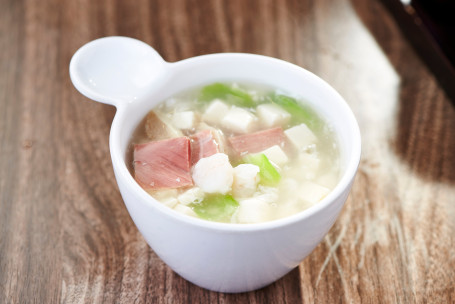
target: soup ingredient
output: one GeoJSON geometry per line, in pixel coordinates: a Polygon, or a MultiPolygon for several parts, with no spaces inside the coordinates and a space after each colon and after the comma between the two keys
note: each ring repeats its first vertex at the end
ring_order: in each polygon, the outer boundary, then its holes
{"type": "Polygon", "coordinates": [[[271,98],[274,103],[278,105],[286,111],[291,114],[291,124],[294,124],[303,122],[307,124],[311,129],[315,130],[319,130],[321,127],[321,123],[316,114],[316,113],[306,106],[300,103],[294,98],[281,94],[274,94],[271,98]]]}
{"type": "Polygon", "coordinates": [[[235,107],[234,106],[230,108],[221,121],[221,125],[225,128],[233,132],[240,133],[247,133],[252,131],[256,128],[257,118],[253,114],[243,108],[235,107]]]}
{"type": "Polygon", "coordinates": [[[246,92],[240,89],[220,83],[213,83],[215,84],[208,85],[203,88],[200,95],[200,101],[211,101],[215,99],[220,99],[225,100],[229,104],[244,107],[251,107],[256,106],[251,96],[246,92]]]}
{"type": "Polygon", "coordinates": [[[230,137],[229,141],[235,151],[240,154],[261,152],[266,149],[275,145],[281,146],[284,142],[285,137],[282,128],[276,128],[260,131],[253,133],[242,135],[230,137]]]}
{"type": "Polygon", "coordinates": [[[172,123],[176,128],[186,130],[193,128],[195,124],[196,119],[195,114],[193,111],[184,111],[180,112],[177,112],[173,114],[172,119],[172,123]]]}
{"type": "Polygon", "coordinates": [[[239,223],[257,223],[262,222],[269,218],[272,211],[268,202],[260,198],[262,197],[254,197],[241,201],[240,204],[239,210],[237,214],[237,218],[239,223]]]}
{"type": "Polygon", "coordinates": [[[239,204],[231,195],[212,194],[207,196],[199,203],[195,203],[190,205],[196,214],[200,217],[207,220],[222,222],[230,222],[233,215],[238,208],[239,204]]]}
{"type": "Polygon", "coordinates": [[[278,193],[277,188],[271,187],[259,186],[259,192],[255,196],[245,199],[239,200],[239,209],[237,213],[237,219],[239,223],[256,223],[263,222],[272,217],[274,212],[276,212],[276,208],[279,196],[278,193]]]}
{"type": "Polygon", "coordinates": [[[193,185],[193,181],[191,177],[190,168],[190,140],[186,137],[179,137],[166,140],[154,141],[148,143],[135,145],[134,150],[134,160],[135,180],[145,189],[151,189],[174,188],[193,185]]]}
{"type": "Polygon", "coordinates": [[[320,159],[313,153],[300,153],[296,163],[297,164],[296,169],[292,170],[291,174],[291,176],[293,172],[295,177],[302,176],[307,180],[311,180],[315,179],[320,168],[320,159]]]}
{"type": "Polygon", "coordinates": [[[234,179],[232,189],[233,187],[233,193],[235,197],[245,197],[252,196],[256,191],[257,185],[259,181],[259,173],[260,169],[258,166],[251,164],[240,164],[234,168],[234,179]]]}
{"type": "Polygon", "coordinates": [[[220,144],[216,139],[215,130],[207,129],[190,136],[191,142],[191,162],[194,166],[201,158],[204,158],[220,152],[220,144]]]}
{"type": "Polygon", "coordinates": [[[317,202],[327,195],[330,191],[328,188],[322,186],[312,182],[307,181],[301,184],[301,196],[300,198],[305,202],[310,203],[308,204],[313,204],[317,202]]]}
{"type": "Polygon", "coordinates": [[[265,154],[270,161],[278,166],[282,166],[288,163],[289,158],[288,157],[284,151],[277,145],[275,145],[261,152],[265,154]]]}
{"type": "Polygon", "coordinates": [[[310,108],[297,99],[263,87],[241,87],[235,84],[225,84],[215,83],[199,89],[172,96],[149,113],[134,134],[133,160],[136,181],[152,196],[170,208],[184,214],[208,220],[235,223],[257,223],[292,215],[319,202],[335,187],[339,177],[339,154],[332,129],[310,108]]]}
{"type": "Polygon", "coordinates": [[[285,131],[284,132],[287,138],[293,145],[298,151],[302,151],[308,147],[309,146],[316,143],[317,142],[317,138],[311,130],[304,124],[300,124],[300,125],[290,128],[285,131]]]}
{"type": "Polygon", "coordinates": [[[201,189],[197,187],[193,187],[181,194],[177,197],[179,203],[183,204],[184,205],[188,205],[192,203],[198,203],[202,201],[204,197],[204,193],[201,189]]]}
{"type": "Polygon", "coordinates": [[[146,115],[145,127],[145,131],[149,140],[158,140],[171,138],[176,137],[181,137],[182,133],[178,130],[173,127],[168,123],[165,123],[155,112],[151,111],[146,115]]]}
{"type": "Polygon", "coordinates": [[[218,153],[199,160],[194,167],[192,177],[196,185],[202,189],[205,193],[219,193],[224,194],[228,193],[231,189],[233,181],[233,168],[230,163],[227,155],[223,153],[218,153]]]}
{"type": "Polygon", "coordinates": [[[191,207],[185,205],[179,204],[177,204],[173,209],[178,212],[189,216],[197,217],[197,215],[193,210],[191,207]]]}
{"type": "Polygon", "coordinates": [[[207,108],[204,113],[202,117],[203,120],[210,124],[214,125],[218,125],[229,110],[229,106],[219,99],[214,99],[207,108]]]}
{"type": "Polygon", "coordinates": [[[245,162],[258,166],[260,170],[259,173],[260,178],[260,182],[265,185],[274,186],[278,184],[281,179],[281,175],[277,170],[271,163],[265,154],[261,153],[259,154],[248,154],[243,158],[245,162]]]}
{"type": "Polygon", "coordinates": [[[256,110],[261,126],[267,128],[278,127],[282,127],[286,125],[290,121],[291,115],[290,113],[286,111],[278,105],[271,103],[273,104],[262,104],[257,106],[256,110]]]}

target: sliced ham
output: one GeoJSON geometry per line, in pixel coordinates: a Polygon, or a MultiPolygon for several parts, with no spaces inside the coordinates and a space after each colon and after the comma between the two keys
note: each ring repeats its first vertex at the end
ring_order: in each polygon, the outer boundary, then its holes
{"type": "Polygon", "coordinates": [[[134,160],[135,180],[146,190],[153,189],[176,188],[193,185],[190,168],[191,168],[190,149],[190,140],[186,137],[181,137],[164,140],[150,142],[148,143],[135,145],[134,150],[134,160]]]}
{"type": "Polygon", "coordinates": [[[215,131],[208,129],[199,132],[191,136],[191,164],[193,165],[197,163],[201,158],[207,157],[220,152],[219,143],[216,136],[215,131]]]}
{"type": "Polygon", "coordinates": [[[240,154],[253,153],[257,153],[263,151],[268,148],[277,145],[281,147],[284,145],[285,137],[283,130],[279,127],[252,133],[238,136],[230,137],[229,141],[232,147],[236,152],[240,154]]]}

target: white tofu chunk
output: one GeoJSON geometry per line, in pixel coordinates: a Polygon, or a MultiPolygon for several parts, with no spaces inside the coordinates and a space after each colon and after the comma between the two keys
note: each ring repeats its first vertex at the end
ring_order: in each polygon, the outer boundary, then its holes
{"type": "Polygon", "coordinates": [[[178,112],[189,111],[193,108],[192,103],[193,105],[192,101],[185,98],[168,98],[164,103],[164,109],[168,112],[175,111],[173,112],[178,112]]]}
{"type": "Polygon", "coordinates": [[[298,193],[299,192],[295,190],[299,188],[299,185],[296,179],[290,178],[285,178],[280,181],[279,187],[279,191],[282,193],[286,193],[286,197],[287,197],[292,200],[296,200],[298,193]]]}
{"type": "Polygon", "coordinates": [[[181,204],[177,204],[173,209],[178,212],[183,214],[195,217],[198,217],[196,213],[189,207],[181,204]]]}
{"type": "Polygon", "coordinates": [[[220,193],[224,194],[230,191],[232,186],[233,180],[234,170],[230,163],[227,155],[223,153],[217,153],[208,157],[200,159],[193,168],[192,178],[196,185],[206,193],[220,193]]]}
{"type": "Polygon", "coordinates": [[[252,196],[256,190],[259,180],[259,176],[258,174],[260,170],[258,166],[250,164],[241,164],[234,168],[234,179],[232,188],[234,197],[245,197],[252,196]]]}
{"type": "Polygon", "coordinates": [[[258,186],[259,190],[259,191],[255,197],[259,198],[264,201],[270,204],[276,203],[278,199],[278,188],[274,187],[270,187],[261,185],[258,186]]]}
{"type": "Polygon", "coordinates": [[[198,187],[194,187],[177,196],[177,199],[179,203],[184,205],[188,205],[192,203],[199,203],[203,200],[204,196],[204,192],[199,188],[198,187]]]}
{"type": "Polygon", "coordinates": [[[262,153],[266,155],[269,160],[275,164],[280,167],[288,162],[288,158],[286,154],[278,145],[275,145],[259,153],[262,153]]]}
{"type": "Polygon", "coordinates": [[[305,179],[314,179],[316,176],[319,169],[320,161],[316,154],[302,153],[299,155],[298,162],[298,166],[300,169],[305,179]]]}
{"type": "Polygon", "coordinates": [[[263,222],[269,220],[271,210],[270,205],[259,197],[251,198],[239,201],[239,208],[237,212],[237,222],[242,223],[256,223],[263,222]]]}
{"type": "Polygon", "coordinates": [[[330,191],[331,190],[327,188],[312,182],[307,181],[307,182],[302,183],[299,190],[300,194],[300,199],[306,203],[310,204],[314,204],[318,202],[326,196],[330,191]]]}
{"type": "Polygon", "coordinates": [[[262,104],[257,107],[256,111],[259,121],[262,126],[268,128],[283,126],[289,122],[291,115],[286,111],[279,106],[274,104],[262,104]]]}
{"type": "Polygon", "coordinates": [[[278,191],[277,187],[270,187],[259,185],[258,190],[253,197],[247,199],[239,200],[239,208],[236,214],[237,216],[237,222],[242,223],[255,223],[267,221],[277,217],[275,213],[277,209],[278,191]]]}
{"type": "Polygon", "coordinates": [[[251,96],[252,100],[256,102],[260,101],[261,96],[260,98],[258,91],[254,90],[248,90],[247,93],[251,96]]]}
{"type": "Polygon", "coordinates": [[[174,197],[177,195],[178,191],[177,189],[164,189],[158,190],[158,191],[154,189],[149,189],[151,190],[147,190],[146,192],[157,200],[161,200],[164,198],[170,197],[174,197]]]}
{"type": "Polygon", "coordinates": [[[170,208],[174,208],[178,203],[178,200],[174,197],[170,197],[165,199],[160,200],[161,203],[170,208]]]}
{"type": "Polygon", "coordinates": [[[221,125],[225,128],[236,133],[248,133],[254,130],[257,123],[257,119],[255,115],[244,109],[232,106],[229,110],[224,116],[221,121],[221,125]]]}
{"type": "Polygon", "coordinates": [[[314,181],[314,180],[318,174],[320,166],[320,159],[315,155],[307,153],[301,153],[296,161],[296,164],[291,167],[287,169],[287,176],[297,179],[302,179],[302,176],[306,180],[314,181]]]}
{"type": "Polygon", "coordinates": [[[177,112],[172,115],[172,123],[176,128],[181,129],[187,130],[193,128],[195,124],[195,113],[192,111],[184,111],[182,112],[177,112]]]}
{"type": "Polygon", "coordinates": [[[298,213],[305,209],[299,201],[288,201],[288,202],[281,204],[280,203],[280,208],[276,211],[277,213],[277,217],[280,218],[286,217],[297,214],[298,213]]]}
{"type": "Polygon", "coordinates": [[[302,203],[299,198],[300,192],[299,187],[299,183],[296,179],[292,178],[285,178],[280,181],[279,188],[280,193],[285,193],[285,195],[280,198],[279,204],[279,208],[275,210],[277,218],[280,218],[292,215],[298,213],[304,209],[302,203]]]}
{"type": "Polygon", "coordinates": [[[152,196],[152,197],[161,203],[171,208],[173,208],[176,204],[177,206],[178,201],[176,198],[178,190],[174,189],[163,189],[159,191],[153,190],[146,191],[152,196]]]}
{"type": "Polygon", "coordinates": [[[226,114],[229,110],[229,106],[223,102],[219,99],[214,99],[207,108],[202,116],[202,120],[210,124],[215,125],[219,125],[221,121],[226,114]]]}
{"type": "Polygon", "coordinates": [[[288,129],[284,131],[285,134],[290,143],[299,151],[302,151],[309,146],[316,143],[317,142],[317,138],[316,137],[310,129],[304,124],[300,124],[300,125],[295,126],[288,129]]]}

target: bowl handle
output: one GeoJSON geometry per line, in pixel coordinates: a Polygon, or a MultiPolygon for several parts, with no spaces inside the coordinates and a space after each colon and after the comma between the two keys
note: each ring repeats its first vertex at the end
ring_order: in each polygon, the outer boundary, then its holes
{"type": "Polygon", "coordinates": [[[70,63],[70,76],[73,84],[80,93],[93,100],[118,107],[125,106],[133,102],[148,91],[166,78],[169,63],[165,62],[161,56],[151,47],[142,41],[126,37],[113,36],[98,39],[90,42],[81,47],[73,56],[70,63]]]}

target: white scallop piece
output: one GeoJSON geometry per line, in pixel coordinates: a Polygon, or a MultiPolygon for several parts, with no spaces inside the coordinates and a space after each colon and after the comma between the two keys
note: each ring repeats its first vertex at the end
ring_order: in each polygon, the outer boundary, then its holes
{"type": "Polygon", "coordinates": [[[193,168],[192,178],[196,185],[206,193],[218,193],[225,194],[231,190],[233,181],[234,170],[230,163],[227,155],[223,153],[217,153],[208,157],[200,159],[193,168]]]}

